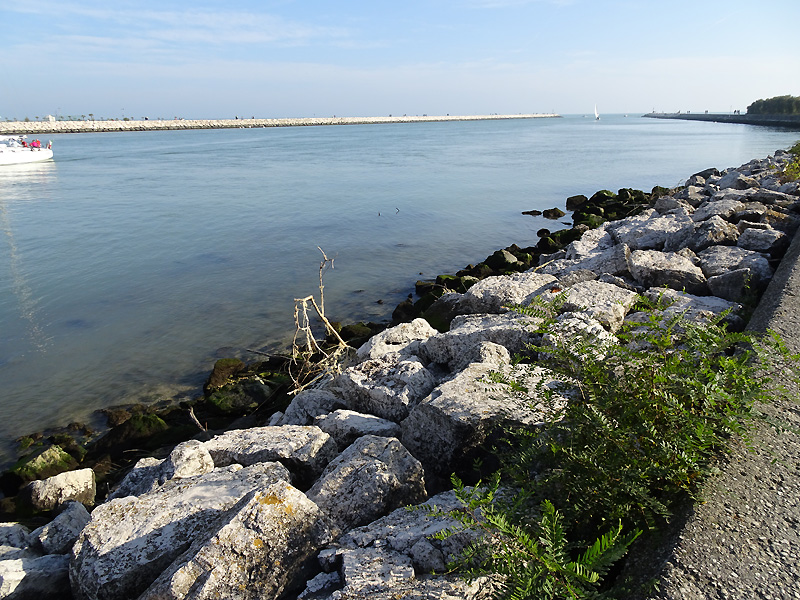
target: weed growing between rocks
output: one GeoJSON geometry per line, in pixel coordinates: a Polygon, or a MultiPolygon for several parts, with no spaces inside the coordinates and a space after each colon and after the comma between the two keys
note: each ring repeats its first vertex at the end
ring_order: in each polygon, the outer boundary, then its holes
{"type": "Polygon", "coordinates": [[[719,318],[709,323],[690,322],[680,315],[665,320],[654,307],[647,322],[623,327],[616,335],[620,343],[599,345],[592,339],[578,341],[551,335],[556,313],[545,300],[521,311],[545,318],[539,329],[542,342],[518,358],[548,367],[568,382],[562,390],[524,390],[515,382],[507,382],[512,391],[527,396],[561,393],[572,398],[564,410],[539,429],[508,431],[504,443],[495,449],[502,465],[488,486],[477,492],[467,489],[454,477],[457,494],[466,507],[454,517],[465,527],[476,528],[485,534],[453,565],[472,575],[493,574],[501,576],[499,597],[520,599],[610,597],[622,593],[611,577],[602,580],[641,531],[656,532],[669,521],[673,508],[688,498],[697,501],[701,482],[716,471],[715,463],[727,454],[730,436],[737,434],[746,437],[755,401],[766,402],[775,393],[770,381],[790,375],[778,369],[776,358],[791,366],[793,378],[798,378],[798,356],[791,356],[776,334],[762,335],[729,332],[719,318]]]}
{"type": "Polygon", "coordinates": [[[793,155],[794,159],[783,168],[782,176],[785,181],[795,181],[800,179],[800,142],[798,142],[788,150],[793,155]]]}

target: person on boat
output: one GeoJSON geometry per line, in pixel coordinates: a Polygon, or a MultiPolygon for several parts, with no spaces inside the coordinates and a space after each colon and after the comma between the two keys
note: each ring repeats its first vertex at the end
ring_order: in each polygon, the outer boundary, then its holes
{"type": "Polygon", "coordinates": [[[32,147],[35,148],[41,148],[41,144],[40,140],[36,139],[31,144],[32,147]]]}

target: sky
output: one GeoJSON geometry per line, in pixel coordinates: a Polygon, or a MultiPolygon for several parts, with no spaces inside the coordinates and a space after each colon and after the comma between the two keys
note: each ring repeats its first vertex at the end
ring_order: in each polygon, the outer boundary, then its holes
{"type": "Polygon", "coordinates": [[[0,119],[34,119],[45,115],[105,118],[264,118],[341,116],[510,114],[552,112],[562,114],[611,113],[744,111],[755,100],[781,95],[800,95],[800,2],[796,0],[700,0],[688,1],[616,0],[223,0],[0,0],[0,119]]]}

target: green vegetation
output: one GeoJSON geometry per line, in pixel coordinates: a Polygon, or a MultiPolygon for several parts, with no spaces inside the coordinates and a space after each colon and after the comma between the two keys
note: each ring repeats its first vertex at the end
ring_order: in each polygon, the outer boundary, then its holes
{"type": "MultiPolygon", "coordinates": [[[[678,503],[698,497],[700,483],[715,471],[715,462],[728,451],[730,435],[746,435],[756,401],[768,401],[774,392],[770,385],[775,356],[784,356],[796,368],[797,363],[775,335],[761,336],[727,331],[720,319],[710,324],[693,323],[680,315],[665,319],[659,307],[641,300],[648,322],[618,331],[619,344],[599,348],[595,342],[571,340],[532,348],[519,359],[544,364],[568,381],[561,390],[525,390],[509,381],[509,389],[530,399],[560,392],[571,399],[564,411],[540,429],[508,431],[506,441],[494,449],[502,465],[487,485],[470,490],[454,478],[456,492],[466,508],[451,515],[464,526],[484,533],[453,566],[473,575],[498,574],[501,584],[498,597],[519,599],[560,598],[589,598],[631,594],[602,579],[642,530],[653,534],[667,522],[678,503]]],[[[540,301],[519,311],[545,318],[540,333],[546,334],[557,313],[557,304],[540,301]]]]}
{"type": "Polygon", "coordinates": [[[794,181],[800,179],[800,142],[797,142],[789,151],[794,157],[792,161],[784,168],[782,175],[786,181],[794,181]]]}
{"type": "Polygon", "coordinates": [[[747,114],[756,115],[772,114],[791,115],[795,115],[800,114],[800,97],[787,95],[783,96],[757,100],[747,107],[747,114]]]}

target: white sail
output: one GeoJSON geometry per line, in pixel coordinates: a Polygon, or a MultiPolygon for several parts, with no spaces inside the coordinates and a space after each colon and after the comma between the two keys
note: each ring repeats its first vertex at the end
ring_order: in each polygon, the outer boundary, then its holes
{"type": "Polygon", "coordinates": [[[599,114],[597,110],[597,106],[595,104],[594,112],[596,121],[597,120],[601,119],[600,118],[599,114]]]}

